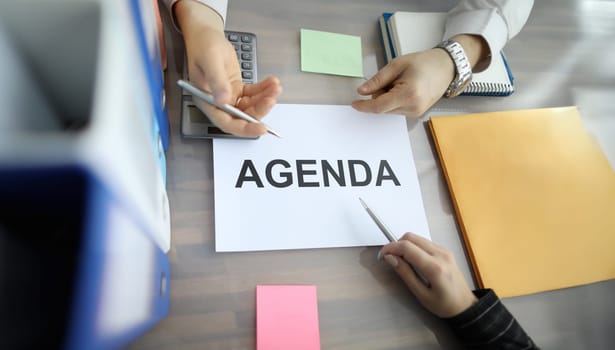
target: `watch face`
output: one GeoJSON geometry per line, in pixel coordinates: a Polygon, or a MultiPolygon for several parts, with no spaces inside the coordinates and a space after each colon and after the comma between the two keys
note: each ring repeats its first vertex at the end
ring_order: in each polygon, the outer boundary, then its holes
{"type": "Polygon", "coordinates": [[[472,81],[471,76],[467,77],[468,78],[461,77],[461,80],[459,80],[459,77],[456,77],[455,81],[453,82],[447,91],[447,97],[455,97],[462,93],[469,84],[472,81]],[[454,88],[453,84],[455,84],[454,88]]]}
{"type": "Polygon", "coordinates": [[[471,76],[465,80],[460,87],[459,90],[460,93],[464,91],[465,89],[471,82],[472,81],[471,76]]]}

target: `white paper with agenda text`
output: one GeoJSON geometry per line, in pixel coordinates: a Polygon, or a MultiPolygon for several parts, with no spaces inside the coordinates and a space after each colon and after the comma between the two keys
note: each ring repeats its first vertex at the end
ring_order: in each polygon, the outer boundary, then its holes
{"type": "Polygon", "coordinates": [[[256,140],[213,139],[216,252],[298,249],[384,245],[388,242],[362,206],[358,198],[362,198],[398,238],[409,231],[430,239],[428,226],[404,116],[367,114],[356,111],[349,106],[277,104],[264,120],[267,124],[282,135],[281,140],[267,133],[256,140]]]}

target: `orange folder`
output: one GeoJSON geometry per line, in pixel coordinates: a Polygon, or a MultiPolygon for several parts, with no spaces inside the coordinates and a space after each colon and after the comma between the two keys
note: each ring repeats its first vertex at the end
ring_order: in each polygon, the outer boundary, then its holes
{"type": "Polygon", "coordinates": [[[586,284],[615,278],[615,173],[595,139],[585,130],[576,107],[551,108],[432,117],[429,123],[431,130],[456,211],[457,217],[479,287],[492,288],[502,297],[516,296],[586,284]]]}

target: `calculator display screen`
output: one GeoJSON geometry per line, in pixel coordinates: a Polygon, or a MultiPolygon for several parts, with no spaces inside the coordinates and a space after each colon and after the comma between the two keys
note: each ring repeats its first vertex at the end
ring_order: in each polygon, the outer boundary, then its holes
{"type": "Polygon", "coordinates": [[[207,134],[214,135],[226,135],[226,133],[212,124],[202,111],[199,110],[196,106],[192,105],[188,105],[189,119],[191,123],[203,124],[207,124],[207,134]]]}
{"type": "Polygon", "coordinates": [[[189,105],[188,107],[189,115],[190,122],[195,123],[209,123],[208,119],[197,107],[193,105],[189,105]]]}

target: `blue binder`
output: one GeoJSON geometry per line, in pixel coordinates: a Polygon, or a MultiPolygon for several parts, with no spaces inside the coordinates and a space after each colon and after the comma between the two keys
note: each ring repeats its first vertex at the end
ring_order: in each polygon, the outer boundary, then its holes
{"type": "Polygon", "coordinates": [[[155,30],[155,28],[147,28],[142,16],[144,10],[139,0],[131,0],[130,5],[134,23],[136,27],[138,42],[145,68],[150,91],[152,105],[158,125],[161,138],[164,150],[168,149],[169,141],[169,130],[170,128],[168,114],[168,110],[165,102],[164,79],[160,54],[157,40],[155,40],[154,47],[149,48],[146,38],[146,30],[155,30]]]}
{"type": "Polygon", "coordinates": [[[0,348],[114,349],[123,347],[162,319],[168,312],[170,269],[168,258],[151,239],[143,224],[130,208],[126,207],[119,196],[110,192],[102,181],[80,164],[0,167],[0,260],[5,259],[0,268],[2,283],[0,287],[0,322],[4,335],[0,339],[0,348]]]}

